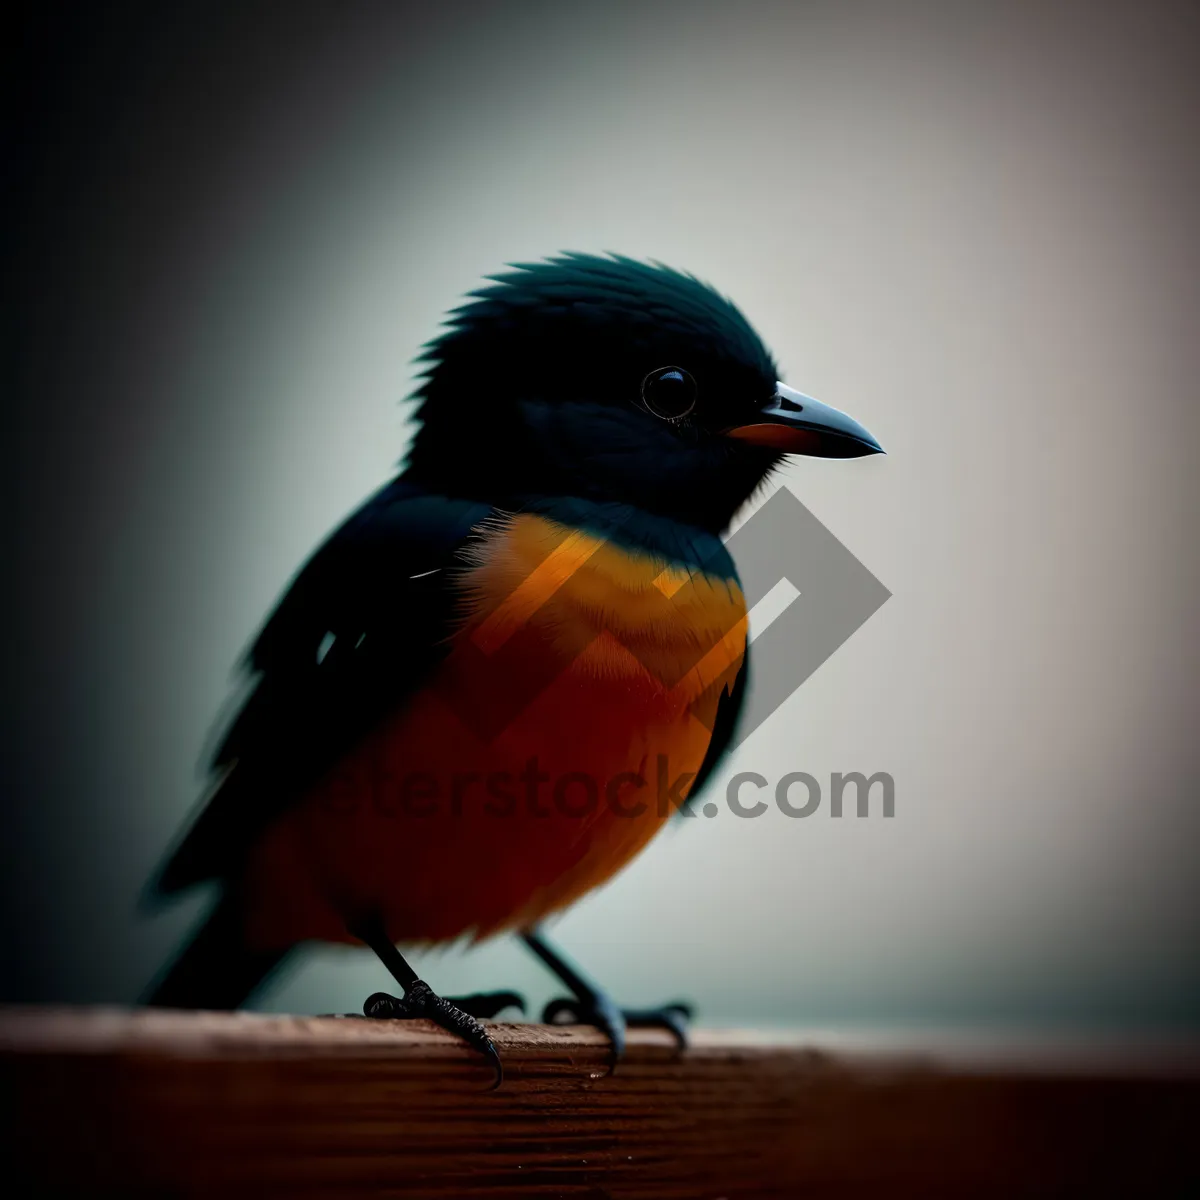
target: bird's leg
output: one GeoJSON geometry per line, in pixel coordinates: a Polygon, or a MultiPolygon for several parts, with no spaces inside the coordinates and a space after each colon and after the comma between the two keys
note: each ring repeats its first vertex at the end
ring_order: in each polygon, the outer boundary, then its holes
{"type": "Polygon", "coordinates": [[[623,1010],[601,989],[582,974],[535,929],[521,935],[529,947],[572,993],[572,997],[553,1000],[545,1008],[542,1018],[545,1023],[579,1023],[593,1025],[607,1034],[611,1041],[614,1065],[624,1053],[626,1028],[652,1027],[665,1029],[673,1035],[682,1050],[687,1044],[687,1024],[692,1015],[691,1007],[683,1003],[674,1003],[652,1010],[623,1010]]]}
{"type": "Polygon", "coordinates": [[[349,931],[372,949],[402,989],[401,998],[380,992],[372,994],[364,1003],[364,1015],[369,1018],[404,1019],[426,1018],[459,1037],[488,1058],[495,1071],[493,1089],[499,1087],[503,1079],[502,1063],[492,1041],[476,1019],[476,1015],[490,1016],[513,1003],[524,1008],[520,997],[511,992],[465,997],[467,1004],[473,1003],[474,1012],[450,999],[439,996],[415,972],[387,936],[380,921],[373,919],[349,927],[349,931]]]}

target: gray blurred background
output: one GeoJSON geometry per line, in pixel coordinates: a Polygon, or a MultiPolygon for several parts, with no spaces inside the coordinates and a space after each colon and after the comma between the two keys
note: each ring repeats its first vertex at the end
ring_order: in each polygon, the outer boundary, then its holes
{"type": "MultiPolygon", "coordinates": [[[[631,868],[560,921],[561,941],[628,1003],[691,996],[712,1023],[1183,1024],[1200,1015],[1200,757],[1197,753],[1197,315],[1196,20],[1186,4],[899,3],[397,4],[40,7],[22,28],[16,138],[11,146],[15,364],[4,413],[6,462],[3,998],[131,1002],[201,908],[199,895],[155,921],[135,914],[137,890],[198,796],[197,761],[247,639],[316,541],[391,473],[409,438],[410,359],[464,292],[503,264],[570,248],[654,257],[695,272],[735,298],[775,352],[790,383],[852,413],[884,441],[887,459],[797,463],[782,479],[894,595],[740,750],[725,772],[888,771],[896,778],[896,817],[702,819],[663,836],[631,868]]],[[[354,1010],[385,978],[367,951],[317,951],[262,1001],[272,1010],[354,1010]]],[[[420,955],[420,969],[441,991],[516,986],[540,1002],[554,993],[544,973],[514,944],[420,955]]]]}

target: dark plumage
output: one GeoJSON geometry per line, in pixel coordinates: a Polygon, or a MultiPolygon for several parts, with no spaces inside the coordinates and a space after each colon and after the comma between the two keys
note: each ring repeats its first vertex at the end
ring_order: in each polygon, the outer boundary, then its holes
{"type": "Polygon", "coordinates": [[[574,497],[610,503],[616,500],[712,532],[720,532],[781,455],[719,437],[719,431],[747,419],[773,395],[778,374],[770,354],[736,306],[693,276],[627,259],[568,254],[546,262],[519,266],[472,293],[473,300],[452,312],[449,330],[424,348],[429,377],[419,392],[421,426],[409,457],[408,477],[442,488],[449,473],[464,494],[516,509],[532,496],[574,497]],[[649,421],[636,402],[638,386],[648,372],[668,364],[682,364],[695,379],[700,392],[695,413],[680,427],[649,421]]]}
{"type": "Polygon", "coordinates": [[[575,991],[576,1012],[620,1037],[620,1012],[564,966],[531,925],[616,871],[657,830],[656,817],[638,826],[515,824],[389,822],[358,830],[363,860],[339,860],[336,839],[353,836],[320,805],[333,771],[348,776],[365,804],[380,771],[473,763],[486,772],[543,753],[568,771],[627,771],[657,746],[681,756],[701,786],[728,745],[745,690],[744,601],[720,533],[782,455],[791,451],[845,457],[876,452],[879,445],[849,418],[777,383],[773,359],[737,308],[693,276],[623,258],[568,254],[501,274],[452,314],[447,330],[425,348],[417,433],[405,470],[332,534],[293,581],[246,655],[251,692],[211,759],[213,786],[206,804],[147,891],[157,899],[204,880],[217,880],[223,896],[208,922],[151,993],[150,1003],[214,1007],[238,1006],[296,942],[312,937],[365,940],[406,990],[387,1012],[435,1017],[495,1056],[482,1029],[417,981],[391,943],[514,926],[575,991]],[[537,599],[521,618],[511,663],[474,648],[472,637],[510,602],[515,587],[537,584],[537,599]],[[557,702],[538,717],[536,703],[555,686],[577,711],[581,764],[568,758],[576,733],[550,729],[572,715],[557,702]],[[490,705],[504,717],[490,733],[474,727],[462,712],[490,705]],[[560,552],[576,556],[547,583],[538,572],[560,552]],[[436,716],[447,697],[460,718],[436,716]],[[458,854],[475,864],[459,881],[458,854]],[[607,623],[627,642],[603,641],[607,623]]]}

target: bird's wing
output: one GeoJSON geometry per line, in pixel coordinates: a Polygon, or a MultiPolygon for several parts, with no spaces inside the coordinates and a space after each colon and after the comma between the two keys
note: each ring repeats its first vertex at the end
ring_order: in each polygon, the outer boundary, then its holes
{"type": "Polygon", "coordinates": [[[296,800],[381,720],[405,701],[443,656],[455,610],[452,586],[458,551],[492,510],[485,504],[433,495],[398,479],[378,493],[325,542],[298,575],[249,650],[244,665],[252,683],[249,696],[228,727],[210,762],[215,784],[207,802],[147,889],[148,898],[170,894],[204,879],[230,877],[265,824],[296,800]]]}
{"type": "Polygon", "coordinates": [[[704,786],[731,748],[744,705],[744,700],[749,678],[750,664],[749,645],[743,653],[742,664],[730,687],[720,694],[710,742],[703,761],[688,792],[689,801],[698,798],[704,786]]]}

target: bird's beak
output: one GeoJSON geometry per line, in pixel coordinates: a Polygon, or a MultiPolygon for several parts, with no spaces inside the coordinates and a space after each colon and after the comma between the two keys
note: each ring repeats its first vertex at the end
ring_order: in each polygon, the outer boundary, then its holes
{"type": "Polygon", "coordinates": [[[755,421],[726,430],[726,436],[783,452],[828,458],[853,458],[884,452],[877,440],[860,424],[843,412],[777,382],[775,395],[760,411],[755,421]]]}

